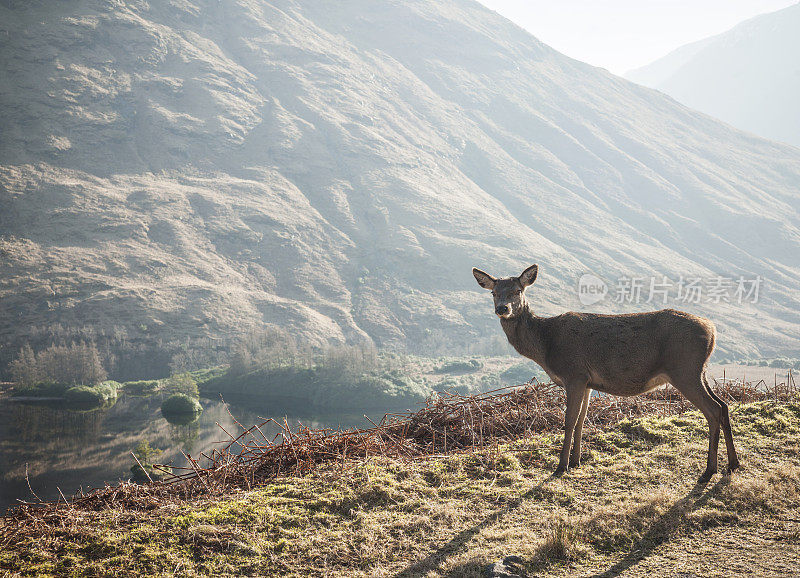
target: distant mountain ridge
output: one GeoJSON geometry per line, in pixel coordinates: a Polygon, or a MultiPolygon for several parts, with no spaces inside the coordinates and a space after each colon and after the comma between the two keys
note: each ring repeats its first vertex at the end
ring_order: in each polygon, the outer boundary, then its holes
{"type": "Polygon", "coordinates": [[[660,303],[613,303],[610,298],[587,308],[579,303],[576,284],[583,273],[593,272],[613,287],[619,277],[761,277],[766,280],[758,303],[668,303],[713,318],[719,329],[718,350],[727,355],[773,355],[800,350],[799,217],[800,150],[747,135],[686,108],[659,94],[562,55],[473,1],[313,0],[218,2],[211,0],[160,2],[84,0],[76,3],[8,2],[0,5],[0,278],[0,340],[10,352],[46,325],[122,327],[130,340],[182,339],[197,336],[226,337],[268,325],[283,326],[310,343],[371,341],[378,345],[432,351],[438,346],[466,348],[501,337],[489,295],[479,290],[469,271],[473,265],[507,276],[537,261],[541,274],[529,297],[542,315],[575,309],[617,312],[658,308],[660,303]]]}
{"type": "Polygon", "coordinates": [[[800,146],[800,58],[800,3],[775,12],[761,15],[743,22],[727,32],[681,47],[655,62],[627,73],[626,78],[664,92],[686,105],[721,119],[741,129],[750,131],[764,137],[800,146]]]}
{"type": "Polygon", "coordinates": [[[694,57],[706,47],[714,42],[717,37],[715,36],[696,41],[679,47],[666,55],[647,65],[629,71],[623,76],[629,80],[650,87],[654,88],[680,71],[682,67],[691,62],[694,57]]]}

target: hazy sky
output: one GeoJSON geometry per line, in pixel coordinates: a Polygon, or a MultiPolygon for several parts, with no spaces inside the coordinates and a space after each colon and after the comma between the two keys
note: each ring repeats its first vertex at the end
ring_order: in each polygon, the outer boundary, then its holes
{"type": "Polygon", "coordinates": [[[795,4],[796,0],[478,0],[485,5],[505,16],[560,52],[618,74],[649,63],[684,44],[720,33],[755,15],[774,11],[795,4]]]}

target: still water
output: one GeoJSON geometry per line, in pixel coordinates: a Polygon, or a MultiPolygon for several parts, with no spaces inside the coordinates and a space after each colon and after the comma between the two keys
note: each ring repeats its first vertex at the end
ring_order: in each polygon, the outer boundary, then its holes
{"type": "MultiPolygon", "coordinates": [[[[179,466],[187,465],[181,451],[195,456],[224,446],[227,435],[216,423],[235,436],[240,430],[227,410],[245,427],[264,421],[258,416],[273,417],[281,421],[286,416],[290,425],[297,427],[298,422],[311,427],[370,427],[363,415],[299,416],[285,413],[279,408],[242,407],[235,405],[224,406],[220,401],[201,399],[204,410],[197,421],[188,425],[172,425],[163,418],[160,411],[161,398],[157,395],[148,397],[127,396],[123,393],[112,407],[86,412],[80,412],[60,408],[52,403],[28,403],[0,397],[0,514],[20,500],[37,501],[30,489],[42,500],[54,500],[60,497],[59,490],[69,498],[81,488],[85,490],[130,478],[130,468],[134,462],[130,452],[142,439],[164,452],[154,462],[179,466]]],[[[263,432],[269,437],[281,431],[274,425],[263,432]]]]}

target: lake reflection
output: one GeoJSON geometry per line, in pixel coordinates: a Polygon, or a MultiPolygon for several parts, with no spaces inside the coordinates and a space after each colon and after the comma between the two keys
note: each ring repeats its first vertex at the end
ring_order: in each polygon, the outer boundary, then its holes
{"type": "MultiPolygon", "coordinates": [[[[36,501],[26,483],[26,469],[32,490],[43,500],[59,499],[59,488],[68,498],[81,488],[85,490],[130,478],[130,467],[134,462],[129,452],[142,440],[147,440],[151,446],[165,451],[154,461],[179,466],[187,465],[180,451],[194,455],[223,447],[228,436],[216,423],[235,436],[241,431],[221,401],[201,400],[204,410],[196,422],[186,425],[172,425],[163,418],[160,411],[161,396],[137,397],[124,395],[110,408],[86,412],[71,411],[48,405],[13,401],[8,398],[0,398],[0,512],[17,503],[17,499],[36,501]]],[[[361,416],[339,416],[288,416],[289,424],[296,428],[298,421],[310,427],[369,427],[369,423],[361,416]]],[[[245,428],[262,421],[258,416],[273,417],[282,421],[285,414],[278,408],[246,408],[230,405],[229,410],[245,428]]],[[[260,429],[270,438],[281,430],[275,426],[260,429]]]]}

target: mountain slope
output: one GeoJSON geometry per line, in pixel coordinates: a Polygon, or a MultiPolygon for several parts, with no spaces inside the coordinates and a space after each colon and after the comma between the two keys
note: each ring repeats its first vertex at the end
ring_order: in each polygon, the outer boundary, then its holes
{"type": "MultiPolygon", "coordinates": [[[[685,108],[666,97],[559,54],[504,19],[473,2],[318,1],[154,2],[84,0],[76,3],[14,2],[0,6],[0,131],[0,337],[13,347],[46,325],[121,327],[132,341],[234,335],[269,323],[286,327],[310,342],[371,340],[380,345],[408,345],[417,348],[473,346],[499,334],[488,296],[477,288],[469,270],[475,264],[498,274],[517,273],[533,261],[542,268],[530,298],[542,314],[580,308],[575,286],[581,274],[594,271],[612,286],[620,276],[764,277],[759,303],[669,303],[712,317],[720,329],[719,350],[750,355],[796,351],[800,343],[798,200],[800,151],[744,134],[685,108]]],[[[658,304],[614,303],[609,299],[589,309],[613,312],[655,308],[658,304]]]]}
{"type": "Polygon", "coordinates": [[[631,80],[661,90],[686,105],[721,119],[737,127],[768,138],[800,146],[800,110],[797,105],[800,93],[800,3],[787,8],[747,20],[725,33],[684,46],[647,66],[632,71],[625,76],[631,80]]]}
{"type": "Polygon", "coordinates": [[[676,73],[684,66],[691,62],[693,58],[707,46],[714,43],[717,37],[713,36],[681,46],[655,61],[647,65],[628,71],[623,77],[639,84],[650,87],[656,87],[676,73]]]}

